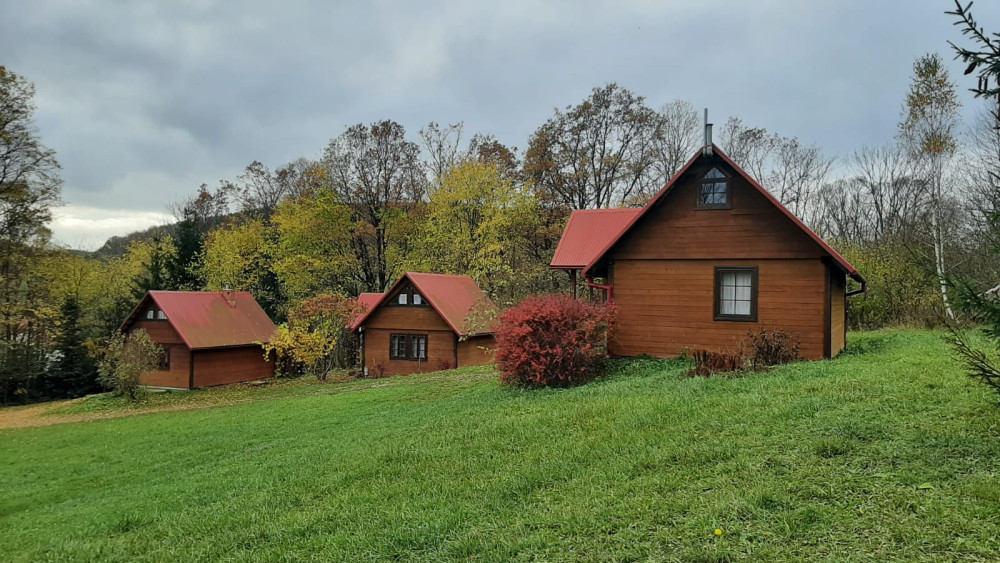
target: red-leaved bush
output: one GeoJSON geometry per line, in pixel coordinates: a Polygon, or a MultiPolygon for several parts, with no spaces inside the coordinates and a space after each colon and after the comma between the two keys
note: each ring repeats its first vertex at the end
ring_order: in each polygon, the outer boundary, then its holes
{"type": "Polygon", "coordinates": [[[574,381],[596,375],[607,355],[607,342],[618,310],[612,305],[593,305],[562,295],[542,295],[529,297],[516,306],[509,309],[501,315],[495,333],[495,360],[502,383],[528,387],[568,385],[574,381]]]}

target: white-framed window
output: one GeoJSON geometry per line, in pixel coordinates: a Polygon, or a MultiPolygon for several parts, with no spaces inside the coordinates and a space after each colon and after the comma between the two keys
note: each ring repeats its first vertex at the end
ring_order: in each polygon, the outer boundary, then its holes
{"type": "Polygon", "coordinates": [[[162,310],[158,310],[160,311],[157,311],[157,317],[155,317],[159,320],[167,320],[167,316],[162,310]]]}
{"type": "Polygon", "coordinates": [[[399,294],[397,302],[401,305],[407,305],[408,303],[408,294],[404,292],[399,294]]]}
{"type": "Polygon", "coordinates": [[[423,303],[421,295],[417,293],[413,293],[413,304],[416,305],[422,305],[423,303]]]}
{"type": "Polygon", "coordinates": [[[146,312],[146,319],[149,320],[154,320],[155,318],[155,311],[151,309],[146,312]]]}

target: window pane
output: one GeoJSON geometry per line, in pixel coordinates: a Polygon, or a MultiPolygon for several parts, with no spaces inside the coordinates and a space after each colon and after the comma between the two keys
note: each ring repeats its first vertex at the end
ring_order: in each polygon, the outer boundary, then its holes
{"type": "Polygon", "coordinates": [[[720,314],[726,315],[730,315],[735,314],[735,306],[734,301],[730,300],[722,300],[720,308],[720,314]]]}
{"type": "Polygon", "coordinates": [[[706,179],[725,178],[725,175],[716,168],[712,168],[705,176],[706,179]]]}
{"type": "Polygon", "coordinates": [[[747,316],[751,314],[751,305],[750,301],[736,301],[735,304],[735,314],[740,315],[747,315],[747,316]]]}
{"type": "Polygon", "coordinates": [[[426,360],[426,337],[418,337],[419,345],[419,359],[426,360]]]}
{"type": "Polygon", "coordinates": [[[413,304],[416,305],[421,305],[422,303],[422,298],[420,294],[418,294],[414,293],[413,298],[413,304]]]}
{"type": "Polygon", "coordinates": [[[398,297],[398,303],[404,305],[408,303],[408,295],[405,293],[401,293],[398,297]]]}
{"type": "Polygon", "coordinates": [[[750,271],[740,271],[734,273],[735,275],[736,284],[743,287],[750,287],[751,283],[752,275],[750,271]]]}
{"type": "Polygon", "coordinates": [[[154,319],[154,314],[155,314],[153,310],[149,310],[146,315],[146,319],[154,319]]]}
{"type": "Polygon", "coordinates": [[[158,311],[157,314],[157,318],[160,320],[165,320],[168,318],[167,317],[163,311],[158,311]]]}
{"type": "Polygon", "coordinates": [[[748,302],[750,301],[750,287],[741,286],[736,288],[735,299],[748,302]]]}
{"type": "Polygon", "coordinates": [[[736,288],[732,286],[728,286],[724,285],[722,288],[722,294],[721,298],[724,300],[732,300],[736,299],[736,288]]]}

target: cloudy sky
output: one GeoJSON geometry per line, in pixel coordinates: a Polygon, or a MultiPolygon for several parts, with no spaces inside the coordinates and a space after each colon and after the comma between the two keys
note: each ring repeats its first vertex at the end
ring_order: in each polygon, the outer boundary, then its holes
{"type": "MultiPolygon", "coordinates": [[[[646,97],[652,107],[679,98],[709,109],[714,123],[736,114],[749,124],[821,145],[831,155],[845,155],[862,146],[891,140],[915,56],[936,51],[952,61],[946,40],[960,38],[948,15],[951,0],[779,0],[749,2],[657,0],[578,1],[392,2],[170,0],[159,2],[13,0],[0,3],[0,63],[36,83],[37,121],[44,142],[57,152],[66,185],[53,229],[59,242],[80,248],[97,248],[106,238],[165,221],[167,205],[194,192],[200,184],[233,177],[254,159],[275,168],[299,156],[314,157],[349,125],[387,118],[401,122],[412,136],[426,122],[465,122],[467,132],[492,132],[501,142],[523,148],[529,135],[559,107],[580,102],[594,86],[614,81],[646,97]]],[[[980,0],[972,10],[987,29],[1000,30],[1000,2],[980,0]]],[[[973,84],[957,62],[949,62],[970,116],[980,107],[964,90],[973,84]]]]}

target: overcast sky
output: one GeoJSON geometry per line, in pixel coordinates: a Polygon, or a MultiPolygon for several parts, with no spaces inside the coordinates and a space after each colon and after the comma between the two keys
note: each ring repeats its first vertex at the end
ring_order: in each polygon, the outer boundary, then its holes
{"type": "MultiPolygon", "coordinates": [[[[36,83],[37,121],[44,143],[54,149],[63,168],[65,203],[52,226],[58,241],[74,247],[94,249],[107,238],[166,220],[166,206],[194,192],[200,184],[232,178],[255,159],[274,168],[300,156],[314,157],[348,126],[388,118],[402,123],[414,141],[418,128],[430,121],[466,124],[466,131],[493,133],[502,142],[524,149],[529,135],[559,107],[580,102],[593,87],[614,81],[646,97],[652,107],[680,98],[708,111],[717,125],[733,114],[750,124],[820,145],[832,156],[843,156],[864,145],[880,144],[892,139],[915,56],[938,51],[948,60],[969,117],[981,107],[965,90],[974,83],[954,60],[945,41],[960,38],[944,0],[799,0],[755,2],[623,0],[610,2],[470,1],[454,2],[212,1],[112,2],[8,0],[0,2],[0,63],[36,83]]],[[[972,10],[987,30],[1000,31],[1000,2],[980,0],[972,10]]]]}

